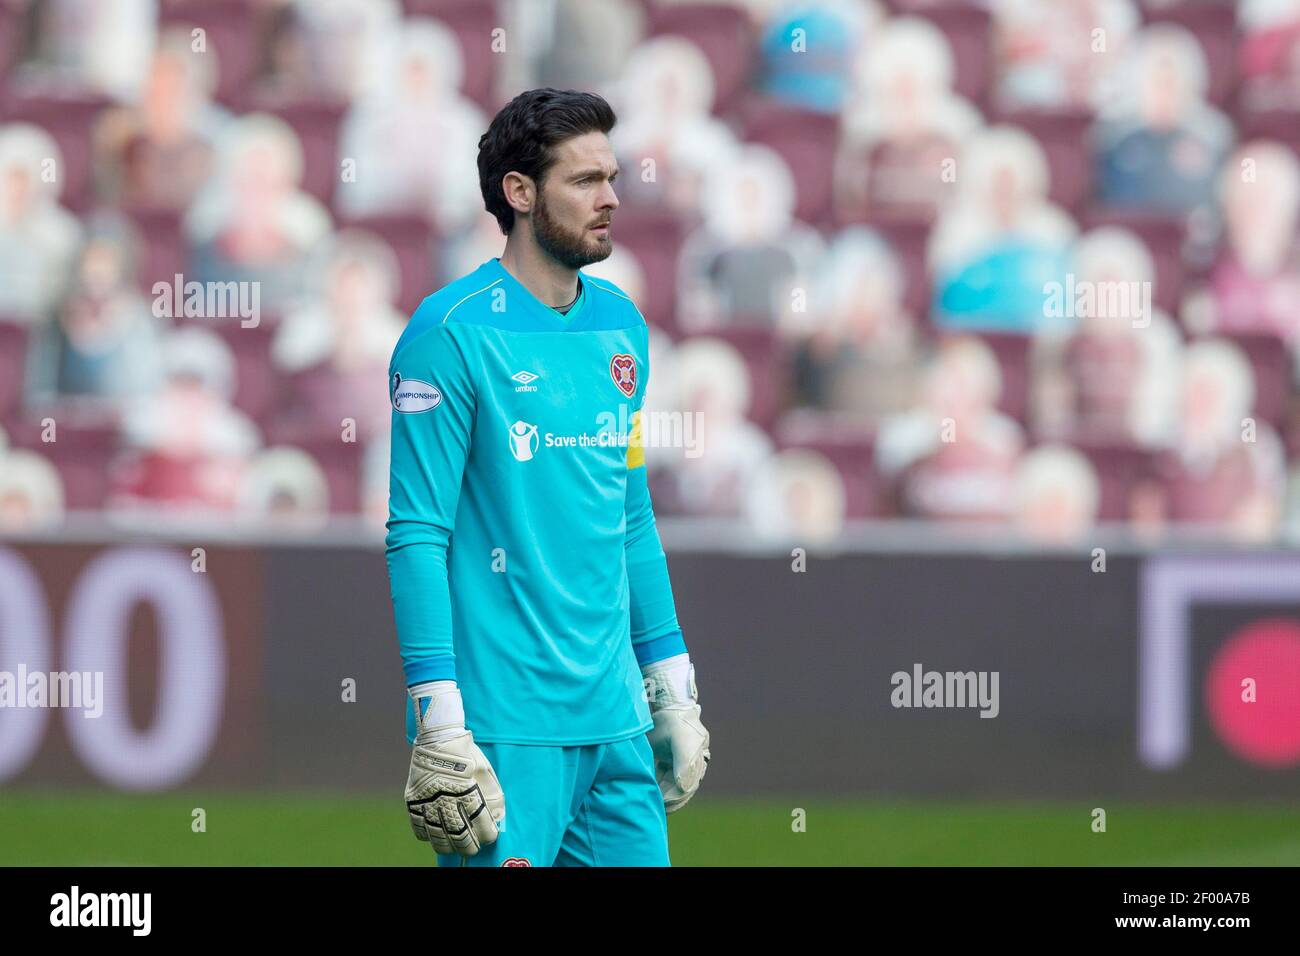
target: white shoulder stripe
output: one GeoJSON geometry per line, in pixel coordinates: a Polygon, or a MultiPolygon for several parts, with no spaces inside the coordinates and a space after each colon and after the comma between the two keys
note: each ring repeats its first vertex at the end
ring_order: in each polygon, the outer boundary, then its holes
{"type": "Polygon", "coordinates": [[[635,304],[633,300],[628,296],[602,285],[597,281],[592,281],[591,284],[594,288],[600,289],[609,293],[617,296],[635,304]]]}
{"type": "Polygon", "coordinates": [[[498,278],[483,288],[469,294],[464,297],[455,304],[448,310],[440,324],[445,324],[450,315],[462,304],[469,299],[486,291],[503,280],[498,278]]]}
{"type": "MultiPolygon", "coordinates": [[[[588,282],[592,287],[624,299],[633,305],[634,309],[643,322],[647,322],[634,300],[628,296],[611,288],[605,287],[597,281],[588,282]]],[[[593,277],[586,277],[590,279],[593,277]]]]}

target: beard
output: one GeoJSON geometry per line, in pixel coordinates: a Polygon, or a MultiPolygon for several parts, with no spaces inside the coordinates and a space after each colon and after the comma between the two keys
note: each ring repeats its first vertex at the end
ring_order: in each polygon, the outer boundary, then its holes
{"type": "Polygon", "coordinates": [[[551,215],[540,191],[532,220],[533,232],[539,247],[554,259],[566,267],[575,270],[607,258],[612,253],[612,243],[607,234],[604,238],[588,238],[585,228],[575,232],[567,229],[551,215]]]}

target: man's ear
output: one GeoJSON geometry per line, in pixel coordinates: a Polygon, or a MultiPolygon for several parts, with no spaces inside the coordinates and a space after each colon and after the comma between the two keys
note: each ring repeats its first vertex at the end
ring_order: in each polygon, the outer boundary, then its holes
{"type": "Polygon", "coordinates": [[[518,215],[529,215],[536,200],[537,191],[535,181],[530,177],[514,170],[505,174],[503,178],[503,190],[506,201],[518,215]]]}

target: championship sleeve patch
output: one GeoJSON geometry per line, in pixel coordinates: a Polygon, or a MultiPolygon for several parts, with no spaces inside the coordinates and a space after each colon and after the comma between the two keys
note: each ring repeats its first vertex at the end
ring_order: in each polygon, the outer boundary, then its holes
{"type": "Polygon", "coordinates": [[[641,421],[641,411],[637,411],[634,415],[631,433],[629,437],[627,459],[628,470],[644,466],[645,460],[641,421]]]}
{"type": "Polygon", "coordinates": [[[442,394],[435,386],[423,381],[412,379],[405,379],[398,373],[394,373],[391,385],[391,397],[393,407],[396,411],[409,414],[427,411],[436,407],[442,402],[442,394]]]}

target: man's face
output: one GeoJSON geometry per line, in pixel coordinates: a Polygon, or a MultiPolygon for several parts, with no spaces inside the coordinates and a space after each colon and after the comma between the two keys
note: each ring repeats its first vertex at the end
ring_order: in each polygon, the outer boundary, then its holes
{"type": "Polygon", "coordinates": [[[606,259],[612,251],[610,223],[613,211],[619,205],[613,186],[618,170],[612,149],[604,133],[593,132],[567,140],[555,147],[556,162],[545,174],[532,217],[533,231],[539,246],[552,257],[569,268],[576,269],[606,259]]]}

